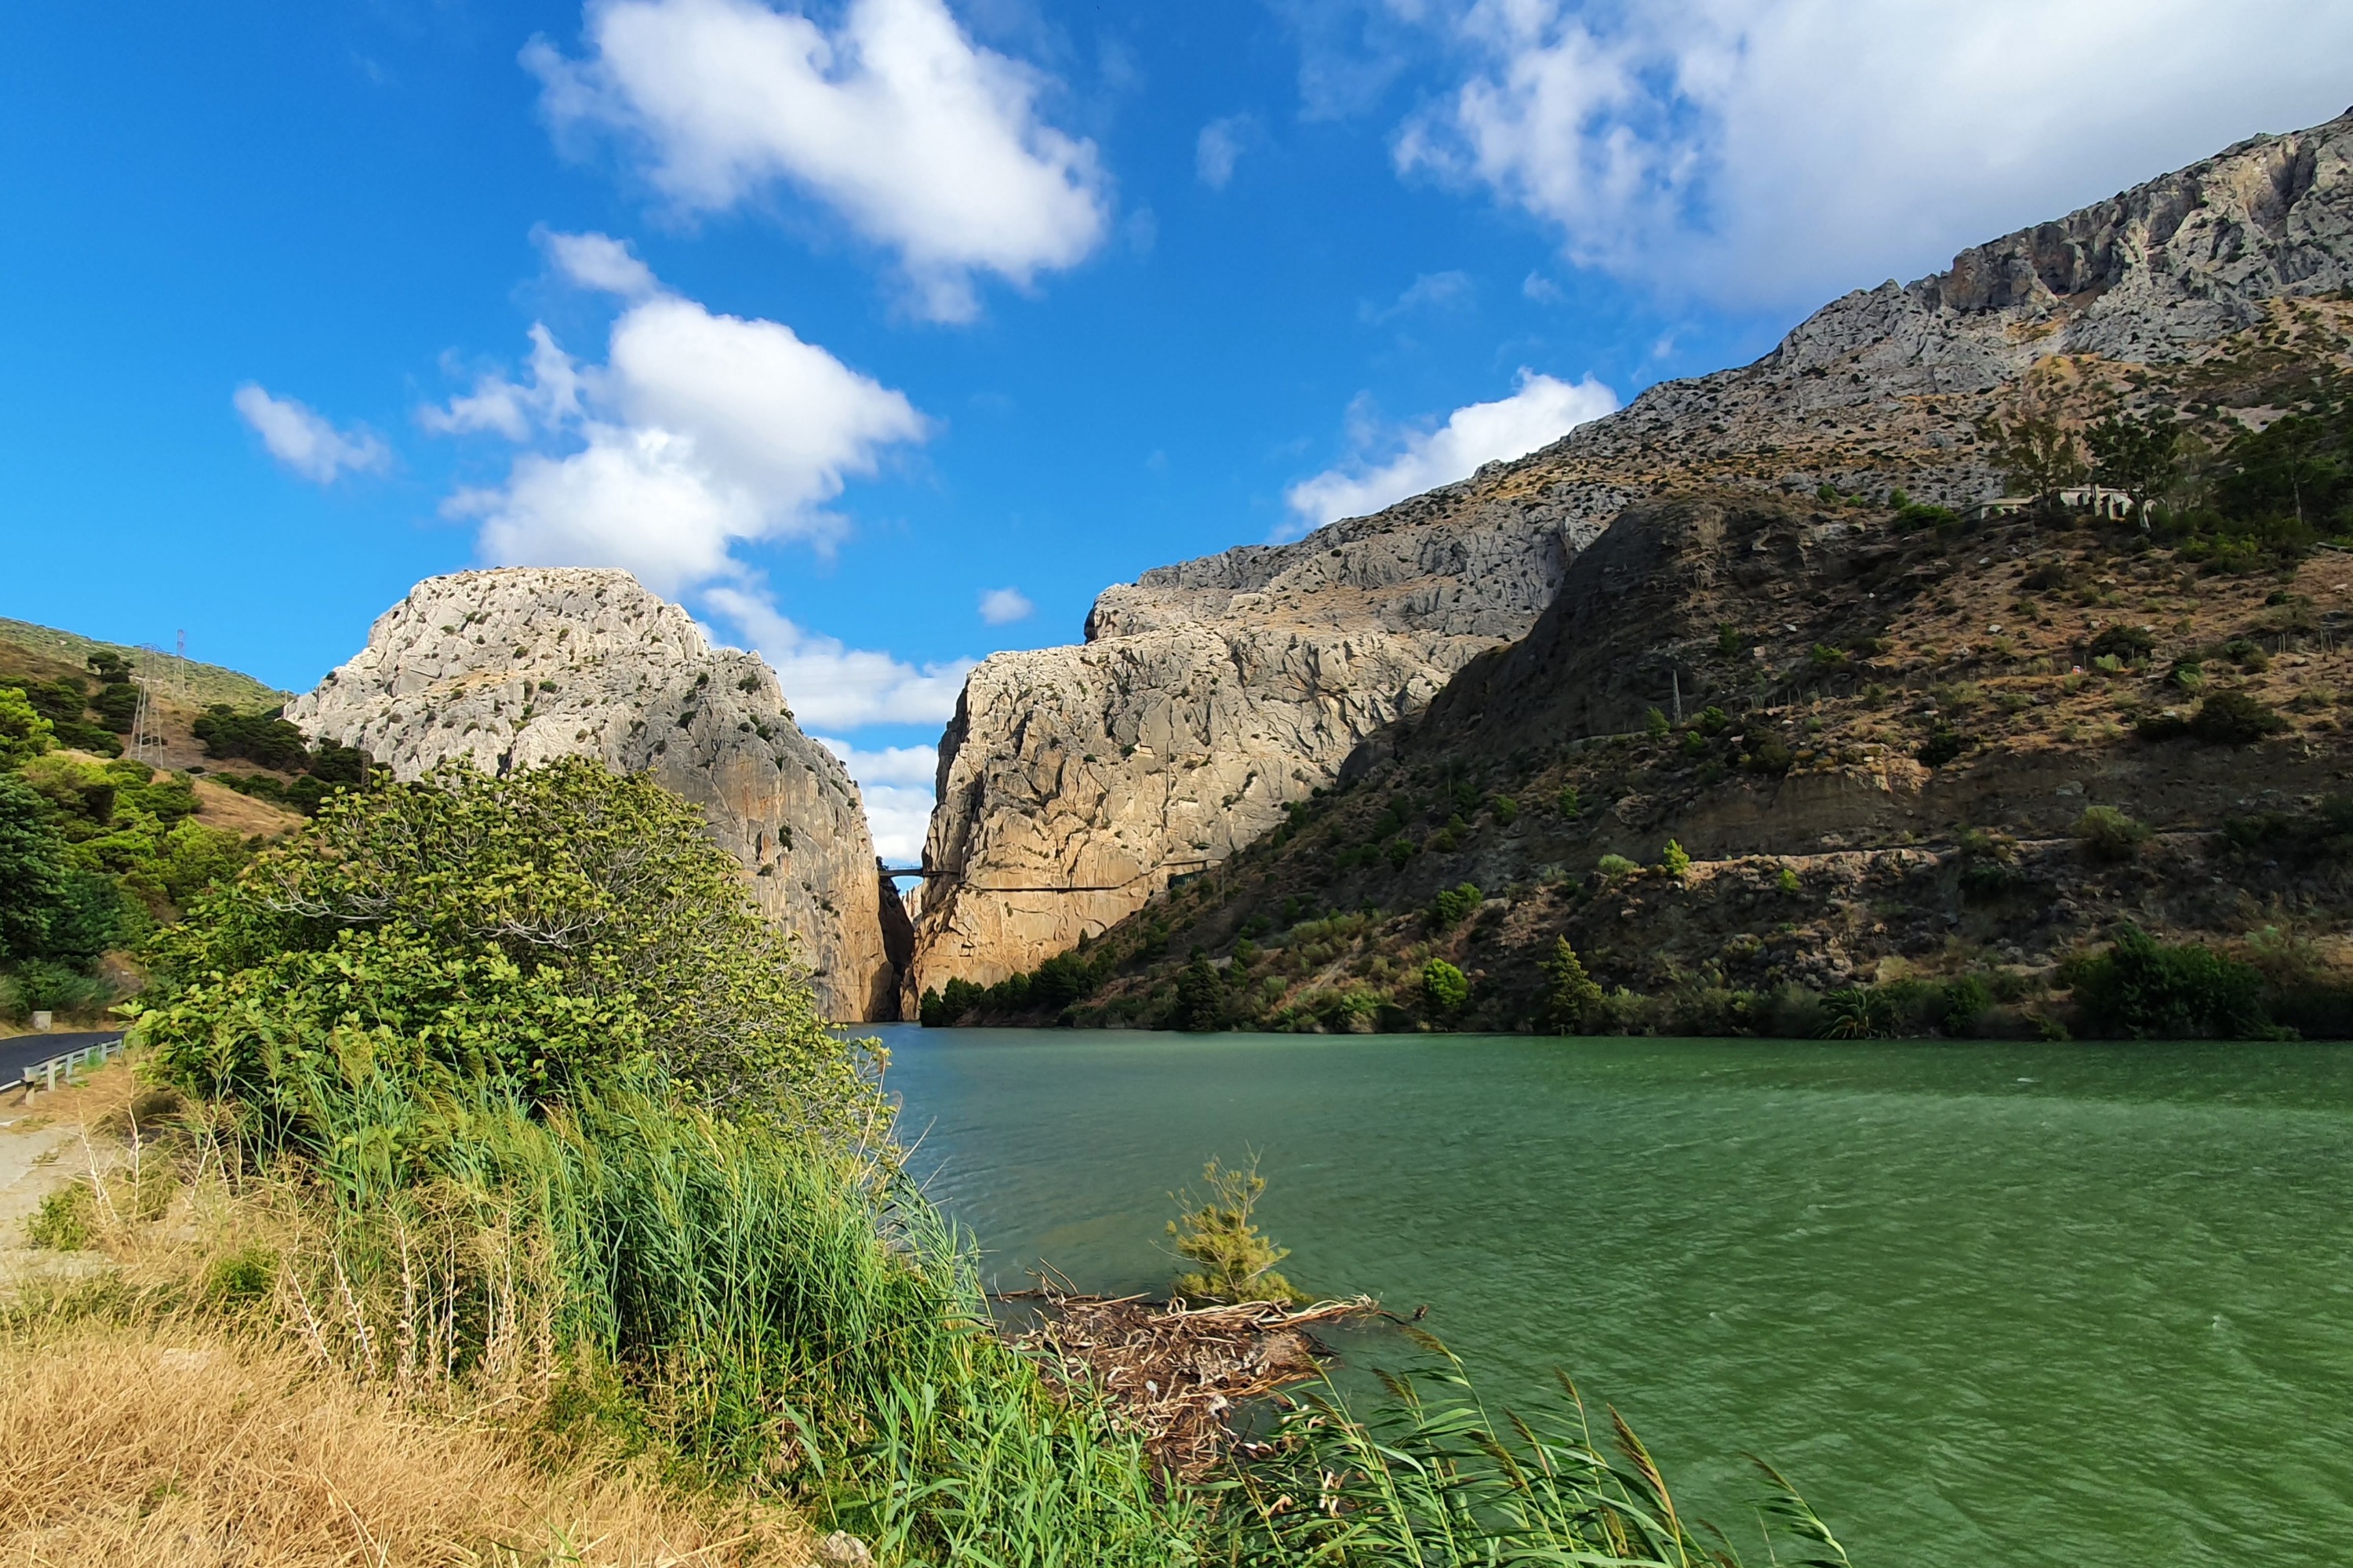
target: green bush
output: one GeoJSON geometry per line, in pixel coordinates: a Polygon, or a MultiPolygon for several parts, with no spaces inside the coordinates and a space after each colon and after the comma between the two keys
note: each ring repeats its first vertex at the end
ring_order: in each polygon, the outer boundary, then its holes
{"type": "Polygon", "coordinates": [[[26,1240],[35,1248],[59,1251],[79,1251],[87,1248],[95,1238],[97,1214],[94,1191],[87,1181],[77,1180],[46,1193],[36,1213],[25,1221],[26,1240]]]}
{"type": "Polygon", "coordinates": [[[2096,860],[2117,864],[2134,859],[2150,834],[2150,830],[2116,807],[2097,805],[2086,809],[2073,823],[2073,835],[2096,860]]]}
{"type": "Polygon", "coordinates": [[[2122,663],[2138,663],[2155,650],[2154,633],[2147,628],[2114,624],[2104,629],[2090,642],[2088,651],[2094,658],[2115,657],[2122,663]]]}
{"type": "Polygon", "coordinates": [[[195,1092],[249,1100],[261,1095],[287,1040],[318,1041],[341,1027],[384,1031],[448,1067],[482,1075],[536,1104],[616,1073],[657,1073],[708,1105],[861,1122],[871,1101],[860,1054],[839,1044],[813,1006],[796,944],[760,917],[733,859],[708,840],[698,810],[645,777],[624,778],[575,758],[495,779],[453,761],[417,782],[335,798],[302,837],[262,855],[153,946],[164,1003],[142,1021],[164,1075],[195,1092]]]}
{"type": "Polygon", "coordinates": [[[32,705],[22,688],[0,685],[0,769],[13,769],[32,758],[47,752],[55,743],[55,729],[50,721],[32,705]]]}
{"type": "Polygon", "coordinates": [[[1203,1169],[1206,1195],[1198,1198],[1189,1191],[1179,1196],[1180,1217],[1165,1227],[1178,1256],[1198,1266],[1173,1281],[1172,1294],[1194,1302],[1269,1301],[1282,1304],[1303,1304],[1310,1298],[1273,1267],[1291,1254],[1264,1234],[1256,1224],[1253,1211],[1266,1186],[1254,1154],[1246,1168],[1225,1168],[1213,1157],[1203,1169]]]}
{"type": "Polygon", "coordinates": [[[2112,946],[2101,953],[2073,959],[2063,968],[2063,977],[2073,988],[2084,1033],[2137,1038],[2249,1037],[2270,1033],[2263,1007],[2263,976],[2254,967],[2197,943],[2161,944],[2134,925],[2121,925],[2112,946]]]}
{"type": "Polygon", "coordinates": [[[1419,978],[1425,1003],[1433,1013],[1442,1017],[1456,1013],[1468,1002],[1471,982],[1459,968],[1441,959],[1431,959],[1425,964],[1419,978]]]}
{"type": "Polygon", "coordinates": [[[2208,694],[2187,723],[2188,732],[2200,740],[2217,745],[2248,745],[2284,728],[2286,722],[2258,700],[2242,691],[2227,690],[2208,694]]]}
{"type": "Polygon", "coordinates": [[[1659,869],[1664,875],[1679,881],[1688,874],[1692,863],[1691,856],[1677,841],[1670,839],[1663,851],[1659,869]]]}
{"type": "Polygon", "coordinates": [[[1898,1033],[1900,1020],[1895,1001],[1883,988],[1865,985],[1849,987],[1831,991],[1821,1001],[1822,1032],[1827,1037],[1849,1039],[1892,1038],[1898,1033]]]}
{"type": "Polygon", "coordinates": [[[1929,736],[1915,752],[1915,758],[1928,768],[1941,767],[1957,759],[1970,744],[1960,733],[1948,725],[1938,723],[1929,736]]]}
{"type": "Polygon", "coordinates": [[[1576,819],[1583,813],[1583,804],[1579,791],[1574,784],[1563,784],[1556,797],[1556,806],[1560,815],[1567,819],[1576,819]]]}
{"type": "Polygon", "coordinates": [[[1638,863],[1625,856],[1614,853],[1605,853],[1597,863],[1597,870],[1607,880],[1613,883],[1638,874],[1641,869],[1638,863]]]}
{"type": "Polygon", "coordinates": [[[1440,929],[1450,928],[1459,924],[1477,909],[1482,899],[1482,893],[1475,885],[1466,882],[1453,888],[1441,890],[1436,896],[1429,915],[1430,924],[1440,929]]]}
{"type": "Polygon", "coordinates": [[[1945,1033],[1957,1037],[1968,1037],[1977,1033],[1986,1015],[1996,1004],[1992,990],[1980,976],[1968,975],[1945,984],[1938,1001],[1939,1024],[1945,1033]]]}

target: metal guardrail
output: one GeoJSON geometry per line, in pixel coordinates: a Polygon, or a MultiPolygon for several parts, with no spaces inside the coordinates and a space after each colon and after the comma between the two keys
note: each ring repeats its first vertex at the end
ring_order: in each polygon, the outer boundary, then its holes
{"type": "Polygon", "coordinates": [[[118,1035],[113,1038],[87,1044],[25,1067],[18,1086],[28,1089],[37,1086],[53,1092],[61,1075],[69,1083],[76,1070],[96,1064],[100,1065],[125,1049],[125,1036],[118,1035]]]}

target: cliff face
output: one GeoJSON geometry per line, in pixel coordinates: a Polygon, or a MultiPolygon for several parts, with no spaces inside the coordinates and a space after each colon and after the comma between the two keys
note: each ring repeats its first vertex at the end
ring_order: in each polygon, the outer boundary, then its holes
{"type": "Polygon", "coordinates": [[[2353,285],[2353,114],[2295,135],[2256,139],[2079,212],[1965,251],[1944,274],[1850,294],[1820,310],[1753,366],[1651,388],[1629,407],[1530,456],[1284,546],[1248,546],[1155,571],[1101,596],[1082,646],[997,655],[974,672],[942,747],[939,794],[925,855],[937,874],[923,895],[906,1000],[956,977],[988,983],[1033,965],[1139,907],[1173,875],[1215,863],[1279,822],[1286,805],[1331,782],[1358,744],[1417,713],[1471,661],[1525,635],[1553,599],[1574,556],[1638,498],[1699,482],[1785,498],[1822,485],[1959,503],[2000,493],[1975,429],[2038,371],[2074,384],[2124,366],[2194,365],[2227,338],[2266,327],[2285,298],[2320,296],[2353,285]]]}
{"type": "Polygon", "coordinates": [[[619,770],[648,774],[703,810],[713,838],[741,862],[765,915],[797,936],[828,1016],[852,1022],[896,1017],[897,972],[884,948],[884,907],[897,903],[882,883],[857,790],[835,757],[797,731],[771,671],[753,653],[713,650],[685,611],[649,592],[623,570],[507,568],[437,577],[421,583],[374,624],[365,648],[285,712],[307,735],[360,747],[406,779],[453,756],[498,774],[562,756],[591,756],[619,770]]]}

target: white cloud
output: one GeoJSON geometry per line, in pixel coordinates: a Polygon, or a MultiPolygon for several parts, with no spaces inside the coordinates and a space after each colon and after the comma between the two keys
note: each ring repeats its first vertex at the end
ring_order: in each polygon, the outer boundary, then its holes
{"type": "Polygon", "coordinates": [[[1034,610],[1034,604],[1015,587],[985,590],[979,597],[979,613],[984,621],[992,626],[1008,624],[1028,618],[1034,610]]]}
{"type": "Polygon", "coordinates": [[[1216,119],[1204,125],[1197,139],[1196,162],[1198,178],[1213,189],[1221,190],[1229,183],[1237,164],[1256,127],[1252,116],[1243,113],[1216,119]]]}
{"type": "Polygon", "coordinates": [[[723,211],[782,181],[833,208],[863,236],[898,253],[923,312],[940,320],[966,320],[977,311],[972,275],[987,272],[1026,286],[1039,270],[1071,267],[1095,249],[1107,230],[1108,199],[1095,146],[1043,122],[1036,101],[1048,83],[1030,67],[972,43],[940,0],[850,0],[836,29],[757,0],[589,0],[585,16],[586,58],[575,61],[537,37],[523,50],[522,62],[543,82],[543,107],[560,135],[590,126],[614,131],[639,155],[650,183],[686,211],[723,211]]]}
{"type": "Polygon", "coordinates": [[[1522,282],[1522,292],[1527,299],[1542,304],[1559,303],[1565,297],[1559,286],[1540,272],[1532,270],[1522,282]]]}
{"type": "Polygon", "coordinates": [[[296,399],[275,397],[256,383],[247,383],[235,389],[231,402],[239,415],[260,436],[266,449],[279,461],[298,475],[323,485],[332,483],[341,473],[381,471],[390,465],[390,450],[379,438],[361,426],[340,431],[323,417],[296,399]]]}
{"type": "Polygon", "coordinates": [[[1467,303],[1476,291],[1469,273],[1456,269],[1436,273],[1418,275],[1390,305],[1377,309],[1368,304],[1359,309],[1360,319],[1377,325],[1418,309],[1441,310],[1467,303]]]}
{"type": "Polygon", "coordinates": [[[639,299],[659,291],[659,285],[650,269],[632,252],[627,243],[596,232],[574,234],[543,230],[539,237],[557,267],[571,281],[585,289],[616,294],[626,299],[639,299]]]}
{"type": "Polygon", "coordinates": [[[1575,385],[1523,369],[1512,397],[1457,408],[1439,429],[1404,435],[1400,450],[1386,461],[1366,464],[1360,455],[1378,439],[1377,428],[1366,418],[1361,403],[1351,410],[1352,443],[1358,448],[1361,461],[1315,475],[1289,488],[1285,498],[1294,516],[1275,537],[1293,538],[1331,521],[1372,514],[1401,499],[1470,476],[1484,462],[1520,456],[1554,441],[1574,427],[1618,408],[1617,395],[1589,376],[1575,385]]]}
{"type": "Polygon", "coordinates": [[[458,396],[444,407],[428,406],[417,411],[419,421],[427,429],[446,435],[491,430],[519,443],[528,439],[536,427],[553,427],[580,415],[581,379],[576,367],[542,323],[530,328],[532,381],[519,386],[496,370],[478,376],[473,392],[458,396]]]}
{"type": "Polygon", "coordinates": [[[1606,9],[1555,0],[1454,0],[1391,9],[1431,19],[1468,63],[1458,89],[1402,127],[1394,149],[1398,166],[1476,184],[1556,226],[1570,260],[1737,305],[1809,303],[1829,291],[1939,268],[1960,248],[2061,213],[2212,152],[2259,129],[2289,130],[2337,113],[2348,96],[2343,61],[2353,57],[2353,5],[2309,0],[2087,0],[2062,5],[2036,0],[1683,0],[1606,9]]]}
{"type": "Polygon", "coordinates": [[[742,588],[717,587],[702,594],[702,602],[734,623],[775,670],[797,721],[806,728],[850,729],[880,723],[943,724],[953,713],[965,676],[978,661],[960,659],[913,666],[882,652],[852,649],[838,639],[810,631],[780,614],[763,596],[742,588]]]}
{"type": "Polygon", "coordinates": [[[860,786],[867,818],[880,855],[890,863],[904,866],[919,864],[935,792],[937,753],[934,747],[891,747],[866,751],[839,739],[821,736],[813,737],[837,756],[860,786]]]}
{"type": "Polygon", "coordinates": [[[929,424],[902,395],[859,374],[778,323],[718,314],[659,288],[626,249],[600,235],[550,237],[550,249],[571,276],[642,293],[613,325],[606,365],[580,366],[535,324],[530,381],[519,385],[496,373],[480,378],[472,391],[419,414],[427,428],[448,432],[491,430],[519,442],[543,436],[549,444],[518,456],[503,485],[459,493],[447,505],[451,514],[480,518],[482,556],[498,564],[620,566],[664,594],[744,575],[732,552],[738,543],[796,538],[828,545],[844,530],[840,518],[824,510],[851,475],[873,472],[884,449],[926,437],[929,424]]]}

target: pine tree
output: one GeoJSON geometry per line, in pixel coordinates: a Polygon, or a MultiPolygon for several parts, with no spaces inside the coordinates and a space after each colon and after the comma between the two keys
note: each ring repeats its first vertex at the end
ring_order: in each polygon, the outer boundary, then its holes
{"type": "Polygon", "coordinates": [[[1557,1034],[1577,1032],[1593,1009],[1602,1001],[1602,989],[1591,979],[1571,944],[1564,938],[1557,938],[1552,953],[1540,966],[1547,982],[1546,1022],[1557,1034]]]}

